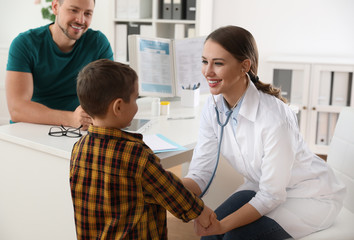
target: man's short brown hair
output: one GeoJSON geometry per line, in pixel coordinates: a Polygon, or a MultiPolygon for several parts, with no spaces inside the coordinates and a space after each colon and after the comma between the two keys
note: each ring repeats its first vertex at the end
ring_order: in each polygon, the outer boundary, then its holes
{"type": "Polygon", "coordinates": [[[104,116],[107,112],[110,103],[117,98],[122,98],[124,102],[129,102],[131,94],[134,92],[135,82],[138,78],[136,72],[131,68],[128,65],[106,59],[101,59],[90,63],[79,72],[77,79],[77,93],[82,109],[92,117],[99,116],[104,116]]]}
{"type": "MultiPolygon", "coordinates": [[[[61,5],[64,1],[65,0],[59,0],[59,2],[61,5]]],[[[95,0],[94,0],[94,4],[95,4],[95,0]]]]}

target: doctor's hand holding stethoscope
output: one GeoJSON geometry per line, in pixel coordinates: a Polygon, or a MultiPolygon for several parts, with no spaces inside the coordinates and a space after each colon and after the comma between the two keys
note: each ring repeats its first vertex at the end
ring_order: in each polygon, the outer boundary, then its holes
{"type": "MultiPolygon", "coordinates": [[[[296,229],[296,234],[282,222],[283,217],[292,218],[285,214],[280,204],[286,201],[287,184],[292,181],[302,181],[293,176],[294,161],[319,161],[315,159],[297,159],[300,154],[295,151],[301,151],[312,156],[302,141],[296,141],[299,135],[296,117],[286,103],[286,99],[282,98],[280,89],[275,88],[270,84],[262,83],[257,76],[258,62],[258,50],[253,36],[245,29],[234,26],[228,26],[217,29],[208,36],[205,41],[202,56],[202,72],[209,85],[211,96],[204,107],[201,118],[199,138],[187,176],[183,180],[184,185],[197,195],[203,197],[210,185],[217,169],[220,153],[238,171],[244,175],[246,181],[241,192],[237,191],[216,209],[217,219],[206,230],[195,221],[195,231],[205,239],[286,239],[311,233],[316,227],[312,229],[302,222],[296,223],[300,230],[296,229]],[[278,213],[276,217],[267,217],[270,212],[278,213]]],[[[324,210],[320,207],[300,216],[295,216],[293,222],[298,218],[305,218],[324,210]]],[[[314,169],[302,174],[313,174],[314,169]]]]}

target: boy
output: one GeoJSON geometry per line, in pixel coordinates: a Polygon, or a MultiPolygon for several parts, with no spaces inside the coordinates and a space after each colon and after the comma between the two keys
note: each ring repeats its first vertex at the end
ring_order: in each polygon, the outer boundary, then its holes
{"type": "Polygon", "coordinates": [[[204,205],[202,201],[184,187],[181,181],[173,174],[164,170],[160,164],[159,159],[142,140],[142,135],[125,132],[121,130],[129,125],[138,109],[136,102],[138,95],[138,81],[136,73],[129,66],[109,60],[101,59],[87,65],[78,75],[77,91],[81,106],[93,118],[93,124],[89,127],[87,135],[83,137],[74,145],[71,158],[70,179],[71,190],[74,207],[77,236],[79,240],[84,239],[167,239],[166,214],[166,209],[175,216],[185,221],[197,218],[200,223],[206,227],[216,218],[214,212],[204,205]]]}

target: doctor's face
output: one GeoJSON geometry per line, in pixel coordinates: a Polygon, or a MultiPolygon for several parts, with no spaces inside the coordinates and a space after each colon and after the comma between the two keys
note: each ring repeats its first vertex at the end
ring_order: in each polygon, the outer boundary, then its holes
{"type": "Polygon", "coordinates": [[[71,40],[78,40],[87,30],[91,23],[93,13],[95,4],[94,5],[94,0],[54,0],[52,5],[54,14],[56,15],[56,22],[64,35],[71,40]]]}
{"type": "Polygon", "coordinates": [[[239,90],[244,88],[242,87],[246,82],[240,80],[245,78],[245,74],[242,69],[242,63],[236,59],[218,43],[210,39],[205,42],[203,51],[202,60],[202,72],[206,79],[210,88],[210,92],[214,95],[221,94],[226,95],[230,94],[232,95],[239,90]]]}

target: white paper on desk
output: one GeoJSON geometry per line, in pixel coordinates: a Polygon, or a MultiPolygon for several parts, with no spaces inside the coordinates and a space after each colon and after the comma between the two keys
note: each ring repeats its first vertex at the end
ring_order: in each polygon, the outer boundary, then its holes
{"type": "Polygon", "coordinates": [[[158,135],[154,134],[156,135],[143,135],[143,139],[147,146],[148,145],[154,152],[159,151],[163,151],[167,150],[178,149],[178,146],[173,145],[163,139],[158,135]]]}
{"type": "Polygon", "coordinates": [[[155,154],[164,152],[177,151],[183,151],[188,149],[176,143],[171,140],[160,134],[156,134],[154,135],[143,135],[143,139],[146,144],[147,145],[152,149],[155,154]]]}

